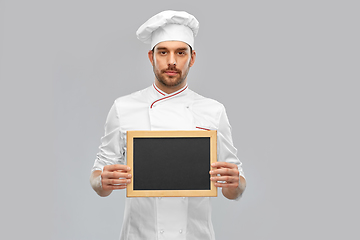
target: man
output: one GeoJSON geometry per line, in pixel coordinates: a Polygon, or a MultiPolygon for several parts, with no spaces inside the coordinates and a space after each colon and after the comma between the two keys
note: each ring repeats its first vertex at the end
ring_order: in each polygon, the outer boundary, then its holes
{"type": "MultiPolygon", "coordinates": [[[[126,132],[130,130],[217,130],[218,136],[218,161],[211,166],[216,170],[210,171],[211,179],[217,187],[221,187],[223,195],[229,199],[238,199],[244,191],[246,183],[240,162],[236,155],[236,150],[233,145],[230,126],[223,105],[213,100],[203,97],[188,89],[187,82],[187,77],[189,70],[195,63],[196,55],[194,48],[194,39],[199,28],[199,23],[195,17],[185,12],[169,11],[164,11],[151,18],[140,27],[137,32],[138,39],[151,44],[151,50],[147,53],[155,75],[155,81],[152,86],[133,94],[116,99],[108,115],[105,126],[105,134],[101,141],[100,150],[95,161],[90,180],[93,188],[100,196],[108,196],[113,190],[124,189],[131,181],[130,168],[125,165],[126,145],[126,132]]],[[[206,197],[172,198],[126,198],[126,204],[121,239],[162,239],[211,240],[215,239],[211,219],[210,199],[206,197]]]]}

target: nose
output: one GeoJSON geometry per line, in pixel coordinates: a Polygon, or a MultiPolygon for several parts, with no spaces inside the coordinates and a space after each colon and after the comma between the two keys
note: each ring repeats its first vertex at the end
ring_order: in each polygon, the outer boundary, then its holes
{"type": "Polygon", "coordinates": [[[172,52],[170,55],[169,53],[168,65],[176,65],[176,61],[175,56],[172,52]]]}

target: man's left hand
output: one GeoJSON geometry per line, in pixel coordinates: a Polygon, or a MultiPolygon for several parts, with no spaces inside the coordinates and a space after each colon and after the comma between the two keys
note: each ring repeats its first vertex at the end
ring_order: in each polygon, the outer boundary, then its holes
{"type": "Polygon", "coordinates": [[[210,171],[211,176],[210,180],[214,182],[215,187],[230,188],[237,188],[239,185],[239,171],[237,165],[232,163],[224,162],[216,162],[211,165],[214,169],[210,171]]]}

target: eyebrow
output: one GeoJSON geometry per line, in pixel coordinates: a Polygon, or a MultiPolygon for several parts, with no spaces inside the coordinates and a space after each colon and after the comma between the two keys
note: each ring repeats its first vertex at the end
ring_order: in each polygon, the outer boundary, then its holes
{"type": "MultiPolygon", "coordinates": [[[[155,49],[159,51],[164,50],[169,50],[165,47],[159,47],[155,49]]],[[[187,48],[179,48],[175,50],[180,51],[178,50],[182,51],[189,51],[189,49],[187,48]]]]}
{"type": "Polygon", "coordinates": [[[187,51],[190,49],[186,48],[179,48],[176,50],[187,51]]]}
{"type": "Polygon", "coordinates": [[[167,50],[167,48],[163,47],[159,47],[154,50],[167,50]]]}

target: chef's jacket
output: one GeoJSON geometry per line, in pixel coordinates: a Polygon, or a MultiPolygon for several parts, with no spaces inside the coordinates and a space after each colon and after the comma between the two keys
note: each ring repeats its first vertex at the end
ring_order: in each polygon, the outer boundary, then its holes
{"type": "MultiPolygon", "coordinates": [[[[224,161],[237,164],[241,176],[244,176],[240,162],[236,155],[237,151],[233,145],[230,125],[223,105],[216,101],[202,96],[190,90],[187,85],[174,93],[168,94],[162,91],[155,84],[143,90],[116,99],[108,115],[105,126],[105,134],[101,139],[101,144],[92,170],[102,170],[105,165],[114,164],[126,164],[126,132],[130,130],[217,130],[217,145],[218,161],[224,161]]],[[[154,197],[144,198],[126,198],[124,218],[121,233],[121,240],[197,240],[202,239],[211,240],[215,239],[211,218],[210,197],[166,197],[158,198],[154,197]]]]}

